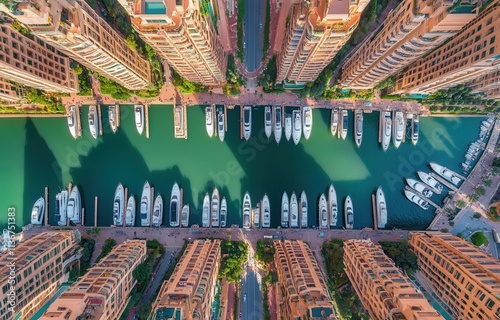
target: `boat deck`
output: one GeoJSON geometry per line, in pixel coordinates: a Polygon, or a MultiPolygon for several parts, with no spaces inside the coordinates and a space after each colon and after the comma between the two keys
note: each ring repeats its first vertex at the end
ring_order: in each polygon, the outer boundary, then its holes
{"type": "Polygon", "coordinates": [[[435,203],[429,199],[427,198],[419,192],[418,191],[413,189],[408,186],[405,186],[405,189],[410,191],[414,193],[426,201],[437,210],[441,210],[441,207],[439,206],[435,203]]]}
{"type": "Polygon", "coordinates": [[[186,139],[188,138],[187,115],[186,103],[181,105],[175,105],[173,109],[174,115],[174,136],[175,138],[186,139]]]}
{"type": "Polygon", "coordinates": [[[429,175],[445,186],[454,191],[456,191],[459,189],[454,185],[437,174],[433,172],[432,171],[429,175]]]}

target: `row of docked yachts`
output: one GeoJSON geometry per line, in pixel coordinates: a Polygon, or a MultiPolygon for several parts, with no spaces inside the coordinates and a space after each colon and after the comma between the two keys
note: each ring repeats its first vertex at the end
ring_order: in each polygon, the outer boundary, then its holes
{"type": "Polygon", "coordinates": [[[227,202],[224,196],[221,201],[217,187],[216,189],[215,187],[210,198],[208,191],[204,197],[202,211],[202,227],[206,228],[211,227],[226,227],[227,219],[227,202]]]}
{"type": "Polygon", "coordinates": [[[472,165],[482,151],[486,146],[487,140],[493,128],[495,120],[495,116],[489,116],[486,120],[482,121],[480,128],[479,138],[475,141],[470,144],[468,149],[465,155],[465,161],[461,164],[464,174],[466,174],[472,169],[473,165],[472,165]]]}
{"type": "Polygon", "coordinates": [[[392,137],[393,144],[396,149],[399,148],[405,134],[408,139],[412,141],[413,145],[417,144],[419,136],[419,114],[406,113],[406,126],[405,123],[405,116],[403,112],[399,111],[394,111],[391,115],[391,111],[384,111],[381,115],[381,128],[382,133],[381,142],[383,151],[387,151],[392,137]],[[406,133],[405,130],[405,125],[406,127],[406,133]]]}
{"type": "MultiPolygon", "coordinates": [[[[59,226],[67,226],[68,220],[76,224],[81,223],[82,214],[82,210],[80,192],[77,186],[73,186],[69,191],[63,190],[55,196],[55,213],[59,226]]],[[[44,216],[46,203],[44,198],[40,197],[34,204],[31,215],[31,224],[36,225],[42,225],[44,216]]]]}

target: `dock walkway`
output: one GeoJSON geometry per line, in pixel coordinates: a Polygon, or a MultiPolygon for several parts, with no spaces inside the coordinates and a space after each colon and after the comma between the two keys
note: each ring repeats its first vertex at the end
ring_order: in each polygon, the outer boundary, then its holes
{"type": "Polygon", "coordinates": [[[186,104],[182,104],[184,105],[175,105],[173,109],[174,115],[174,134],[175,138],[180,138],[187,139],[188,137],[187,119],[187,115],[186,104]]]}
{"type": "Polygon", "coordinates": [[[432,172],[430,174],[431,178],[432,177],[442,184],[446,186],[448,188],[456,192],[457,190],[458,192],[458,188],[440,176],[439,175],[432,172]]]}
{"type": "Polygon", "coordinates": [[[410,191],[414,193],[420,197],[424,200],[426,201],[431,205],[437,209],[437,211],[441,210],[441,207],[429,199],[427,198],[419,192],[418,191],[413,189],[408,186],[405,186],[405,189],[410,191]]]}

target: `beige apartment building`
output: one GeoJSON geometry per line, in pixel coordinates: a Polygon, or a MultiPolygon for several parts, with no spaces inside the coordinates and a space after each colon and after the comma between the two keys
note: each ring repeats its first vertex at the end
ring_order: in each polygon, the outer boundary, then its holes
{"type": "MultiPolygon", "coordinates": [[[[226,77],[227,57],[220,39],[213,24],[211,16],[201,5],[201,0],[166,0],[162,1],[152,0],[118,0],[130,14],[133,26],[143,40],[156,50],[159,55],[166,60],[171,67],[184,78],[192,82],[200,83],[204,85],[220,86],[226,83],[226,77]]],[[[225,14],[225,8],[221,8],[219,13],[218,1],[210,1],[213,11],[219,14],[225,14]]]]}
{"type": "Polygon", "coordinates": [[[69,93],[78,91],[78,79],[70,67],[70,60],[55,49],[38,38],[31,39],[14,30],[10,24],[4,23],[0,25],[0,77],[31,87],[51,92],[62,92],[69,93]]]}
{"type": "Polygon", "coordinates": [[[366,39],[360,47],[343,66],[341,83],[345,87],[352,89],[370,89],[386,78],[396,73],[416,60],[437,47],[453,36],[476,16],[477,6],[468,4],[452,8],[456,1],[450,0],[403,0],[395,9],[391,11],[378,31],[370,38],[366,39]]]}
{"type": "Polygon", "coordinates": [[[278,18],[278,23],[285,23],[285,27],[278,24],[278,30],[285,29],[283,39],[276,40],[281,42],[281,49],[277,57],[277,65],[278,69],[277,82],[286,82],[301,85],[316,79],[321,71],[327,66],[350,37],[352,33],[358,25],[361,14],[369,1],[365,0],[342,1],[338,0],[319,0],[315,1],[291,0],[290,4],[285,0],[285,6],[281,10],[280,15],[288,14],[286,19],[278,18]],[[288,13],[285,11],[289,7],[288,13]]]}
{"type": "Polygon", "coordinates": [[[75,283],[49,306],[48,310],[42,315],[41,320],[57,319],[62,320],[93,319],[96,320],[114,320],[119,319],[127,304],[129,295],[136,282],[132,275],[133,270],[146,259],[146,240],[128,240],[116,246],[115,246],[111,252],[94,266],[88,270],[86,274],[75,283]]]}
{"type": "Polygon", "coordinates": [[[185,252],[177,264],[174,271],[169,280],[165,281],[162,286],[156,300],[153,305],[153,315],[151,319],[160,319],[207,320],[211,319],[212,304],[215,297],[215,290],[220,264],[221,253],[220,240],[196,240],[187,245],[185,252]]]}
{"type": "Polygon", "coordinates": [[[500,39],[499,35],[500,25],[500,1],[494,1],[468,24],[451,40],[425,57],[410,65],[406,71],[398,76],[394,90],[395,94],[415,93],[428,94],[460,84],[465,84],[484,74],[498,70],[500,66],[500,39]]]}
{"type": "Polygon", "coordinates": [[[439,320],[444,319],[429,303],[422,293],[415,288],[408,277],[398,268],[390,258],[386,256],[381,247],[368,240],[349,240],[344,242],[344,259],[345,271],[362,303],[365,308],[373,319],[403,319],[426,320],[439,320]]]}
{"type": "Polygon", "coordinates": [[[500,260],[492,257],[467,241],[449,234],[437,232],[410,232],[409,237],[409,242],[418,259],[419,271],[426,280],[434,292],[444,303],[455,319],[473,320],[484,319],[500,319],[500,260]]]}
{"type": "Polygon", "coordinates": [[[0,284],[1,288],[0,313],[0,320],[10,320],[18,316],[22,319],[30,319],[49,299],[53,297],[60,285],[67,280],[67,268],[74,262],[78,263],[81,253],[81,248],[79,244],[81,236],[78,230],[72,231],[47,231],[25,240],[16,245],[11,256],[9,251],[0,252],[0,284]]]}
{"type": "Polygon", "coordinates": [[[283,319],[300,320],[305,318],[310,319],[336,319],[330,295],[327,288],[323,273],[318,265],[316,260],[307,244],[300,240],[286,240],[282,241],[274,240],[275,252],[274,260],[278,274],[277,302],[279,310],[279,316],[283,319]]]}
{"type": "Polygon", "coordinates": [[[29,2],[18,3],[16,10],[16,14],[12,14],[5,6],[0,5],[0,10],[5,11],[13,17],[29,27],[32,33],[65,54],[72,59],[131,90],[143,89],[149,86],[151,79],[149,62],[144,59],[127,45],[122,36],[118,33],[83,0],[68,1],[64,0],[33,0],[29,2]]]}
{"type": "Polygon", "coordinates": [[[473,90],[473,92],[480,93],[485,93],[489,99],[500,99],[500,67],[496,70],[483,75],[481,75],[469,82],[464,84],[473,90]]]}

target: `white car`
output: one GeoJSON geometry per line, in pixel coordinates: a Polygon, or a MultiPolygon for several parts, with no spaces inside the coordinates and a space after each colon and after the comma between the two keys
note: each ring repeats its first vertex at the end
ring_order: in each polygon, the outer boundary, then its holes
{"type": "Polygon", "coordinates": [[[246,302],[246,292],[243,296],[243,302],[246,302]]]}

